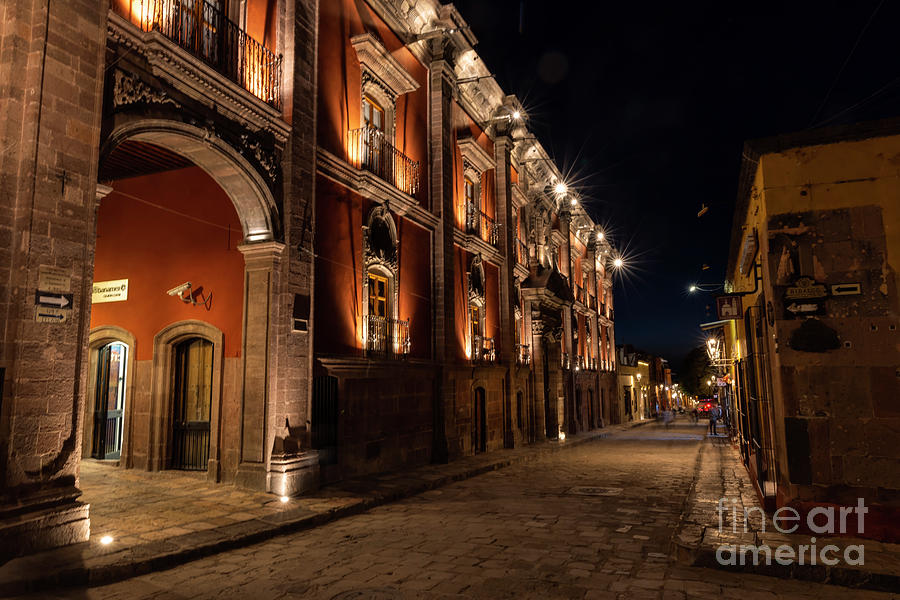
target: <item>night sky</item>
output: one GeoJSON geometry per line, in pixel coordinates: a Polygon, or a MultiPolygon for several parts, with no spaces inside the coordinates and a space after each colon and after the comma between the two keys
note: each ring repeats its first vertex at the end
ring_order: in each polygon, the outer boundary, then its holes
{"type": "Polygon", "coordinates": [[[682,3],[510,0],[455,0],[479,41],[476,49],[505,92],[516,94],[528,108],[529,125],[558,163],[572,174],[594,220],[606,225],[613,244],[624,253],[632,269],[616,287],[616,341],[667,357],[678,367],[685,353],[701,340],[698,324],[712,319],[713,294],[687,295],[689,282],[722,283],[724,276],[743,140],[900,114],[900,37],[897,32],[900,3],[883,0],[682,3]],[[703,217],[696,217],[703,203],[710,209],[703,217]]]}

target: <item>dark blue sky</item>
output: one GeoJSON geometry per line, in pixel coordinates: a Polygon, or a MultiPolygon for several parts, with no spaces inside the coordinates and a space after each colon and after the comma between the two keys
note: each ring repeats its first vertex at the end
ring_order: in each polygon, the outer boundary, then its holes
{"type": "Polygon", "coordinates": [[[530,125],[559,163],[581,177],[581,191],[591,199],[585,204],[600,223],[608,223],[613,243],[628,255],[634,271],[616,287],[616,340],[662,355],[677,364],[700,339],[697,324],[713,319],[707,308],[714,302],[712,294],[689,296],[686,291],[690,281],[714,283],[723,281],[743,140],[827,125],[900,115],[900,57],[897,44],[898,4],[882,0],[680,3],[511,0],[459,0],[455,2],[479,39],[478,51],[505,91],[516,94],[529,109],[530,125]],[[701,219],[696,216],[703,203],[711,208],[701,219]]]}

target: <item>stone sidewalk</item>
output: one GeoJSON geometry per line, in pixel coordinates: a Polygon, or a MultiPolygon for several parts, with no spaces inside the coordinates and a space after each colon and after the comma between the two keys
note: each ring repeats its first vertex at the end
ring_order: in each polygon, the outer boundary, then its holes
{"type": "Polygon", "coordinates": [[[282,502],[276,496],[245,491],[231,486],[210,484],[198,475],[169,471],[154,473],[120,469],[97,463],[83,462],[85,501],[91,503],[92,541],[18,558],[0,566],[0,597],[61,587],[93,585],[113,582],[180,564],[223,551],[246,546],[279,535],[307,529],[419,493],[512,465],[535,461],[550,454],[622,432],[651,421],[639,421],[569,437],[563,442],[548,442],[466,458],[444,465],[428,465],[405,472],[355,478],[324,488],[316,494],[282,502]],[[99,543],[103,535],[114,538],[108,546],[99,543]]]}
{"type": "MultiPolygon", "coordinates": [[[[840,550],[829,555],[839,559],[838,565],[809,564],[810,535],[782,534],[775,529],[770,517],[762,511],[753,485],[736,449],[729,444],[723,444],[718,440],[708,439],[698,455],[693,484],[681,522],[673,537],[673,553],[679,562],[695,566],[712,568],[733,572],[751,573],[852,587],[892,592],[900,591],[900,545],[847,537],[815,537],[815,545],[820,550],[830,543],[840,550]],[[762,552],[758,564],[754,564],[752,552],[745,555],[744,564],[721,564],[716,554],[722,545],[768,547],[774,551],[777,546],[790,545],[798,557],[798,546],[806,546],[804,565],[799,559],[788,565],[781,565],[773,559],[767,565],[762,552]],[[857,566],[845,564],[843,550],[851,545],[864,545],[864,564],[857,566]],[[722,527],[719,523],[718,502],[725,497],[722,527]],[[732,517],[731,507],[736,507],[738,518],[736,524],[732,517]],[[751,516],[744,525],[743,515],[745,507],[751,516]]],[[[731,556],[726,550],[721,556],[728,560],[731,556]]]]}

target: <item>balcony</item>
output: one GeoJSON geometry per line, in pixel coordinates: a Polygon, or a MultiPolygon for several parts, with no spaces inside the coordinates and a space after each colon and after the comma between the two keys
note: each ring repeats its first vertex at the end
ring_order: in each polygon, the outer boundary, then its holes
{"type": "Polygon", "coordinates": [[[519,265],[527,266],[528,262],[528,253],[527,246],[525,242],[517,238],[516,243],[516,260],[519,265]]]}
{"type": "Polygon", "coordinates": [[[282,60],[226,17],[218,5],[205,0],[114,0],[110,3],[114,11],[144,31],[158,32],[261,100],[280,111],[282,105],[281,88],[282,60]]]}
{"type": "Polygon", "coordinates": [[[409,320],[400,320],[371,315],[367,315],[366,320],[366,330],[365,334],[366,346],[366,354],[388,358],[405,358],[410,351],[409,320]]]}
{"type": "Polygon", "coordinates": [[[515,348],[516,350],[516,361],[518,365],[525,366],[529,365],[531,361],[530,346],[523,344],[517,344],[515,348]]]}
{"type": "Polygon", "coordinates": [[[494,218],[489,216],[472,203],[468,203],[466,207],[466,232],[472,234],[476,234],[484,241],[495,247],[499,246],[499,241],[500,225],[495,222],[494,218]]]}
{"type": "Polygon", "coordinates": [[[473,362],[495,362],[496,355],[494,339],[478,335],[474,335],[472,341],[471,358],[473,362]]]}
{"type": "Polygon", "coordinates": [[[415,195],[419,189],[419,163],[412,160],[393,146],[382,131],[368,127],[348,131],[348,158],[351,165],[358,169],[366,170],[392,185],[401,191],[411,196],[415,195]]]}

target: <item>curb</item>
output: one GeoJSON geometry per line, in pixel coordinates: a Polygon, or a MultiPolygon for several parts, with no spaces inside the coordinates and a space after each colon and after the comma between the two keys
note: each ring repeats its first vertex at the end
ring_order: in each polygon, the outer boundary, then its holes
{"type": "MultiPolygon", "coordinates": [[[[761,563],[756,565],[750,560],[749,564],[729,565],[720,563],[717,557],[717,546],[703,541],[708,528],[686,521],[696,494],[696,487],[701,475],[702,445],[696,460],[694,475],[678,524],[671,539],[670,552],[676,562],[688,566],[713,569],[724,572],[761,575],[783,579],[792,579],[852,588],[895,593],[900,587],[900,575],[870,571],[838,565],[833,566],[794,563],[787,565],[761,563]]],[[[760,546],[760,540],[754,535],[742,543],[760,546]]]]}
{"type": "Polygon", "coordinates": [[[345,506],[331,509],[326,512],[302,515],[285,513],[282,518],[253,519],[209,530],[142,544],[116,552],[85,557],[70,547],[56,550],[62,552],[70,551],[77,560],[93,561],[97,564],[51,570],[37,579],[13,578],[0,582],[0,598],[62,588],[105,585],[171,567],[226,551],[254,544],[279,536],[311,529],[343,518],[353,516],[386,504],[513,465],[532,462],[563,450],[610,437],[614,431],[626,431],[652,421],[647,420],[606,427],[589,436],[570,438],[562,444],[551,441],[539,445],[536,452],[521,456],[499,458],[488,464],[475,466],[460,472],[446,474],[433,479],[420,480],[415,484],[387,492],[375,493],[345,506]]]}

